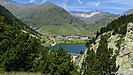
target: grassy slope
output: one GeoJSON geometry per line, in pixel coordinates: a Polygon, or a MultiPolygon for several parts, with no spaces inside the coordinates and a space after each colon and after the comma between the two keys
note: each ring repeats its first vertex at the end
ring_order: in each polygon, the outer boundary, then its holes
{"type": "Polygon", "coordinates": [[[130,9],[126,11],[121,15],[126,15],[133,14],[133,9],[130,9]]]}
{"type": "Polygon", "coordinates": [[[7,24],[12,25],[16,25],[18,29],[28,31],[26,32],[32,34],[36,36],[40,36],[40,34],[28,26],[20,20],[17,18],[11,13],[9,12],[11,11],[9,11],[4,7],[0,5],[0,16],[2,16],[6,19],[4,20],[7,20],[7,24]]]}
{"type": "Polygon", "coordinates": [[[86,40],[78,39],[73,39],[69,40],[65,39],[59,39],[55,40],[56,42],[57,43],[86,43],[86,40]]]}
{"type": "Polygon", "coordinates": [[[88,24],[87,28],[90,28],[92,32],[93,35],[95,32],[101,30],[99,29],[105,26],[112,21],[118,17],[119,16],[112,14],[108,14],[110,15],[104,15],[97,17],[99,16],[95,17],[95,16],[90,19],[87,20],[87,19],[84,21],[88,24]]]}
{"type": "Polygon", "coordinates": [[[81,20],[71,15],[66,11],[62,8],[54,4],[47,2],[47,3],[36,6],[32,7],[34,8],[19,10],[18,13],[15,15],[17,16],[24,22],[30,26],[31,26],[40,32],[44,34],[56,35],[67,34],[82,34],[84,33],[88,35],[89,34],[90,34],[88,30],[85,29],[86,24],[81,20]]]}
{"type": "Polygon", "coordinates": [[[54,25],[50,26],[49,25],[45,25],[42,27],[40,32],[48,34],[52,34],[61,35],[65,35],[72,34],[79,35],[77,34],[82,35],[84,35],[82,34],[87,35],[88,35],[88,31],[85,30],[82,26],[77,24],[78,23],[72,24],[67,24],[66,22],[66,24],[59,26],[54,25]],[[46,29],[47,29],[46,31],[42,31],[46,29]],[[76,26],[75,27],[75,25],[76,25],[76,26]]]}

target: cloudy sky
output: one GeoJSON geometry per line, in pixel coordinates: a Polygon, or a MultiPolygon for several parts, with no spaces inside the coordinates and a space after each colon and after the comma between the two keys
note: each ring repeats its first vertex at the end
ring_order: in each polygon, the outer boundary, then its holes
{"type": "Polygon", "coordinates": [[[64,8],[68,11],[84,11],[86,12],[94,10],[100,10],[106,12],[108,12],[116,14],[120,14],[124,12],[129,9],[133,9],[133,0],[127,0],[129,1],[123,0],[10,0],[13,1],[21,3],[30,3],[41,4],[47,2],[51,2],[64,8]]]}

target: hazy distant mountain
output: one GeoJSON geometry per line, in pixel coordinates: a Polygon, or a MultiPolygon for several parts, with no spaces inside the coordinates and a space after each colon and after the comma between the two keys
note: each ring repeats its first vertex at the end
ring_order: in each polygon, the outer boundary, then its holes
{"type": "Polygon", "coordinates": [[[101,28],[101,27],[105,26],[112,21],[118,17],[119,16],[111,13],[105,12],[99,10],[96,10],[88,12],[77,11],[79,12],[75,11],[73,11],[69,13],[81,19],[87,24],[88,24],[87,28],[90,28],[92,32],[95,32],[101,28]]]}
{"type": "Polygon", "coordinates": [[[89,18],[93,16],[98,14],[101,15],[109,14],[110,13],[99,11],[101,10],[96,10],[88,12],[76,11],[71,11],[70,14],[71,14],[78,17],[83,18],[89,18]]]}
{"type": "Polygon", "coordinates": [[[133,14],[133,9],[130,9],[126,11],[121,15],[126,15],[133,14]]]}
{"type": "Polygon", "coordinates": [[[5,6],[8,10],[12,12],[13,14],[18,12],[19,10],[32,7],[37,5],[33,3],[31,3],[23,4],[12,1],[8,0],[0,0],[0,4],[3,6],[5,6]]]}

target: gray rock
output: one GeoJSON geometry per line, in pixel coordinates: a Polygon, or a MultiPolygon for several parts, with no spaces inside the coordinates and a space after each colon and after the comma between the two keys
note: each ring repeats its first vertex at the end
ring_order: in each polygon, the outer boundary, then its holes
{"type": "Polygon", "coordinates": [[[131,37],[130,35],[130,39],[132,39],[133,41],[133,34],[131,37]]]}
{"type": "Polygon", "coordinates": [[[132,59],[133,59],[133,53],[128,55],[130,56],[129,57],[132,59]]]}
{"type": "Polygon", "coordinates": [[[117,71],[115,75],[132,75],[133,73],[133,68],[129,69],[124,69],[120,71],[117,71]]]}

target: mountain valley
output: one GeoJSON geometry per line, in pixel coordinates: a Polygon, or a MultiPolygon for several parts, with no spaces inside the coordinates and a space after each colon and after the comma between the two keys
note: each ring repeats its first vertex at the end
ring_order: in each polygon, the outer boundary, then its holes
{"type": "MultiPolygon", "coordinates": [[[[105,26],[106,28],[106,25],[115,19],[116,19],[120,16],[112,13],[100,11],[101,10],[96,10],[88,12],[76,11],[67,12],[67,11],[60,7],[50,2],[47,2],[43,4],[38,5],[36,4],[31,3],[23,4],[17,3],[13,1],[7,0],[0,0],[0,4],[4,6],[13,13],[16,17],[20,19],[29,26],[42,34],[47,35],[61,35],[66,34],[64,35],[70,34],[70,35],[74,34],[81,35],[83,34],[84,35],[94,36],[96,32],[100,30],[100,28],[105,26]]],[[[129,11],[123,13],[131,14],[132,12],[131,10],[127,10],[129,11]]]]}
{"type": "MultiPolygon", "coordinates": [[[[41,33],[47,35],[53,35],[70,34],[84,34],[88,35],[89,33],[87,32],[90,32],[89,29],[86,28],[86,23],[85,25],[84,21],[80,20],[80,19],[69,14],[67,11],[60,7],[52,3],[48,2],[47,3],[41,4],[40,5],[28,4],[28,6],[23,8],[23,7],[22,5],[20,9],[18,7],[20,6],[14,6],[14,8],[10,8],[9,9],[9,4],[3,4],[4,6],[10,10],[12,10],[11,12],[17,17],[17,18],[21,19],[21,20],[32,28],[41,33]],[[12,12],[13,10],[11,9],[14,9],[18,12],[12,12]],[[29,6],[31,5],[32,7],[29,6]],[[19,9],[15,9],[16,8],[17,8],[19,9]]],[[[11,1],[11,5],[13,5],[12,3],[11,1]]]]}
{"type": "Polygon", "coordinates": [[[119,15],[116,15],[111,13],[105,12],[98,10],[93,10],[95,11],[85,12],[81,12],[73,11],[69,13],[81,19],[87,24],[86,28],[88,28],[94,33],[96,33],[96,31],[99,31],[101,27],[104,27],[105,26],[112,21],[117,18],[118,18],[119,15]]]}
{"type": "MultiPolygon", "coordinates": [[[[133,16],[133,9],[129,9],[121,14],[115,14],[98,10],[94,10],[89,12],[77,11],[71,11],[69,12],[59,6],[55,5],[54,3],[48,2],[40,4],[36,4],[32,3],[23,4],[8,0],[0,0],[0,33],[1,31],[0,38],[0,75],[15,75],[13,74],[18,73],[17,75],[32,75],[132,75],[133,73],[133,16]],[[85,44],[85,50],[81,50],[79,54],[68,53],[68,50],[64,49],[62,45],[57,43],[65,44],[69,44],[81,46],[80,44],[85,44]],[[56,50],[48,48],[52,44],[57,44],[60,46],[56,50]]],[[[78,47],[74,46],[76,51],[78,47]]]]}

